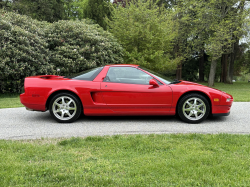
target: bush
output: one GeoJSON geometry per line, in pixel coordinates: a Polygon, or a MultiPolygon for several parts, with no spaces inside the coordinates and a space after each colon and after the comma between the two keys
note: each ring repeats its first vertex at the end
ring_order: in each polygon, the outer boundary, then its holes
{"type": "Polygon", "coordinates": [[[2,19],[0,21],[0,86],[1,92],[20,92],[23,85],[23,81],[26,76],[41,74],[46,74],[53,73],[53,64],[49,64],[49,59],[50,53],[48,49],[48,45],[46,41],[44,36],[44,32],[38,27],[38,22],[26,16],[21,16],[17,14],[1,12],[2,19]]]}
{"type": "Polygon", "coordinates": [[[106,31],[96,24],[94,24],[87,20],[80,21],[60,21],[55,23],[51,26],[49,30],[52,31],[47,35],[48,39],[49,47],[51,54],[50,62],[55,65],[56,69],[61,69],[59,74],[63,75],[70,74],[85,70],[91,68],[107,64],[121,63],[123,62],[122,55],[122,48],[116,41],[111,34],[106,31]]]}
{"type": "Polygon", "coordinates": [[[0,11],[1,16],[0,25],[0,93],[11,92],[20,92],[23,86],[24,78],[28,76],[46,74],[55,74],[58,69],[62,70],[58,73],[62,75],[67,75],[85,70],[89,68],[107,64],[122,63],[122,48],[109,33],[105,31],[97,25],[85,20],[81,21],[60,21],[52,24],[45,22],[34,20],[26,16],[22,16],[14,13],[0,11]]]}

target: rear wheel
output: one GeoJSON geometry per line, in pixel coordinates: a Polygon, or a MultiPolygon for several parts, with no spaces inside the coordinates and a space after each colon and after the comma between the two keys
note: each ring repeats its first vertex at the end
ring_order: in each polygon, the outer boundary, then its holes
{"type": "Polygon", "coordinates": [[[199,94],[188,94],[181,99],[178,105],[178,113],[180,118],[184,121],[190,123],[198,123],[206,119],[208,116],[210,112],[210,107],[209,103],[205,97],[199,94]]]}
{"type": "Polygon", "coordinates": [[[78,118],[82,112],[82,110],[81,103],[77,97],[72,94],[68,93],[60,93],[56,95],[55,95],[50,102],[49,108],[51,116],[57,121],[61,123],[70,123],[78,119],[78,118]]]}

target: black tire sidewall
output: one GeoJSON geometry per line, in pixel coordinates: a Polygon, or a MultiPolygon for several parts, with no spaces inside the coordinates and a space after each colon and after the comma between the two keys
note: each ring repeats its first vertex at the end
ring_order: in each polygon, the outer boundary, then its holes
{"type": "Polygon", "coordinates": [[[181,99],[177,107],[178,115],[182,120],[188,123],[193,123],[193,124],[202,122],[202,121],[206,119],[210,113],[210,105],[207,99],[203,96],[202,95],[193,93],[194,94],[190,94],[186,95],[182,98],[181,99]],[[185,115],[183,113],[182,109],[183,105],[186,101],[187,99],[194,97],[201,99],[205,104],[206,106],[206,112],[204,116],[200,119],[196,121],[191,120],[185,117],[185,115]]]}
{"type": "Polygon", "coordinates": [[[74,95],[69,93],[63,92],[56,94],[51,100],[49,106],[49,110],[51,115],[57,122],[64,123],[70,123],[76,121],[78,119],[82,112],[82,106],[80,100],[74,95]],[[77,109],[76,113],[74,117],[68,120],[61,120],[56,117],[53,112],[52,107],[54,102],[58,97],[62,97],[63,96],[69,97],[75,101],[77,108],[77,109]]]}

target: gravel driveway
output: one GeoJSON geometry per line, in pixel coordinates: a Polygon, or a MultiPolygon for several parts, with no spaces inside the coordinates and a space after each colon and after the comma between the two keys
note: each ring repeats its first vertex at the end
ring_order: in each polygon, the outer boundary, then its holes
{"type": "Polygon", "coordinates": [[[159,134],[164,133],[227,133],[246,134],[250,134],[250,102],[235,102],[232,107],[230,116],[222,117],[210,118],[199,124],[187,124],[172,116],[134,117],[82,117],[74,123],[68,124],[61,124],[54,121],[48,112],[43,113],[41,112],[34,112],[26,111],[25,108],[4,109],[0,109],[0,139],[28,139],[47,138],[70,137],[75,136],[83,137],[97,135],[133,134],[146,134],[155,133],[159,134]]]}

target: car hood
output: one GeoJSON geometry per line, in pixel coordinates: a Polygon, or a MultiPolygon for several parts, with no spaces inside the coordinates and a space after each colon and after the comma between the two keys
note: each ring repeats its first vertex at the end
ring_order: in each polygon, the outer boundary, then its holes
{"type": "Polygon", "coordinates": [[[192,86],[190,87],[196,86],[205,87],[212,90],[217,91],[224,93],[226,93],[222,91],[217,89],[213,88],[200,84],[193,82],[185,81],[181,80],[181,82],[177,84],[174,85],[178,85],[182,86],[180,85],[185,86],[185,85],[188,86],[192,86]]]}

